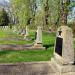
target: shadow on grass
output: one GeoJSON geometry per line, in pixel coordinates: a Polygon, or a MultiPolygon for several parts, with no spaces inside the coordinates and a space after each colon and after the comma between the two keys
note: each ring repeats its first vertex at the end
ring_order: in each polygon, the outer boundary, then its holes
{"type": "Polygon", "coordinates": [[[45,44],[43,45],[47,51],[48,47],[49,48],[54,46],[54,44],[47,44],[49,45],[45,44]]]}
{"type": "Polygon", "coordinates": [[[32,38],[32,41],[36,40],[34,39],[36,38],[32,38]]]}

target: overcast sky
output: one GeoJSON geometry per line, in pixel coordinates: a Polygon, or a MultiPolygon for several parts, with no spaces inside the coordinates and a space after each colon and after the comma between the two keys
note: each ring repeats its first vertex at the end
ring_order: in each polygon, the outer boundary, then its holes
{"type": "Polygon", "coordinates": [[[9,0],[0,0],[0,2],[4,2],[5,1],[9,2],[9,0]]]}

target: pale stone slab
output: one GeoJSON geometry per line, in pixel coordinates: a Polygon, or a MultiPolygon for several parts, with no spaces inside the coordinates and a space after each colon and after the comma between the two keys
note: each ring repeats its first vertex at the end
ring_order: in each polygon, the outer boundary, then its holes
{"type": "Polygon", "coordinates": [[[74,62],[74,53],[73,42],[73,38],[72,29],[67,26],[62,26],[58,28],[57,32],[57,36],[58,40],[57,38],[58,41],[56,41],[54,52],[54,58],[51,59],[51,64],[53,65],[51,65],[56,71],[56,72],[60,73],[57,75],[75,75],[75,65],[73,64],[74,62]],[[62,39],[62,43],[61,41],[62,39]]]}
{"type": "Polygon", "coordinates": [[[72,29],[67,26],[61,26],[60,28],[59,26],[57,33],[57,37],[59,37],[63,39],[62,46],[62,56],[61,56],[55,52],[54,55],[55,53],[55,58],[60,60],[62,63],[63,64],[72,64],[74,61],[74,54],[73,41],[73,36],[72,29]],[[61,31],[61,36],[59,36],[59,31],[61,31]]]}

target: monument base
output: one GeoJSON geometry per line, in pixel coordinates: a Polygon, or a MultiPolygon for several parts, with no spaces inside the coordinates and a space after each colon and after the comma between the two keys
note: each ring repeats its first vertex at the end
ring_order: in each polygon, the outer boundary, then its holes
{"type": "Polygon", "coordinates": [[[52,58],[51,61],[51,65],[53,69],[56,69],[54,70],[60,74],[58,75],[74,75],[75,73],[75,65],[70,64],[66,65],[60,64],[54,59],[56,58],[52,58]]]}
{"type": "Polygon", "coordinates": [[[54,58],[57,63],[63,65],[61,64],[65,65],[69,65],[74,64],[74,60],[70,60],[70,61],[66,59],[65,59],[61,56],[56,53],[54,53],[54,58]]]}
{"type": "Polygon", "coordinates": [[[40,48],[38,49],[44,49],[45,51],[45,47],[43,47],[41,43],[37,43],[39,44],[34,44],[34,48],[38,48],[36,49],[40,48]]]}
{"type": "Polygon", "coordinates": [[[26,39],[28,36],[29,35],[24,35],[24,39],[26,39]]]}

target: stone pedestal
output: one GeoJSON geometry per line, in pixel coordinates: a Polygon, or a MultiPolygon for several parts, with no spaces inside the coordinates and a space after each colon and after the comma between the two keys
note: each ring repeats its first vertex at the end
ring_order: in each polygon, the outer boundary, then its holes
{"type": "Polygon", "coordinates": [[[51,61],[51,65],[52,67],[56,72],[57,73],[60,75],[75,75],[75,65],[72,64],[64,65],[59,62],[59,60],[57,60],[54,58],[52,58],[51,61]]]}
{"type": "Polygon", "coordinates": [[[54,52],[54,58],[51,59],[51,63],[54,68],[56,68],[57,71],[60,72],[60,75],[64,74],[63,75],[65,74],[63,73],[66,73],[75,72],[75,65],[73,65],[74,61],[74,54],[73,41],[73,36],[71,28],[70,28],[67,26],[62,26],[58,28],[57,32],[55,45],[54,52]]]}

